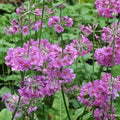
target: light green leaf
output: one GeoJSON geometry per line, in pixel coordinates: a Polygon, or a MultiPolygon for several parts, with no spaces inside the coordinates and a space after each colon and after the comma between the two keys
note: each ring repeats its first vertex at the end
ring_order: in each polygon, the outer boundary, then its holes
{"type": "Polygon", "coordinates": [[[83,116],[83,120],[94,120],[91,118],[92,112],[92,111],[88,113],[83,116]]]}
{"type": "Polygon", "coordinates": [[[74,115],[72,116],[72,120],[77,120],[77,119],[81,114],[82,116],[83,110],[84,112],[84,107],[81,108],[76,110],[74,115]]]}
{"type": "MultiPolygon", "coordinates": [[[[56,120],[67,120],[67,115],[66,110],[64,105],[63,96],[62,98],[62,93],[60,90],[59,92],[55,94],[52,108],[56,111],[56,120]]],[[[68,108],[69,104],[68,99],[66,95],[65,94],[65,98],[67,106],[68,108]]]]}
{"type": "Polygon", "coordinates": [[[106,23],[105,24],[106,20],[104,17],[101,17],[97,20],[99,20],[99,23],[101,27],[105,27],[106,23]]]}
{"type": "Polygon", "coordinates": [[[120,75],[120,65],[117,65],[113,67],[113,75],[112,73],[113,77],[118,77],[116,76],[120,75]]]}
{"type": "Polygon", "coordinates": [[[90,10],[88,9],[90,8],[86,8],[84,6],[81,10],[81,15],[83,15],[88,14],[90,10]]]}
{"type": "Polygon", "coordinates": [[[5,109],[3,109],[0,113],[0,120],[11,120],[12,116],[12,114],[9,110],[5,109]]]}
{"type": "Polygon", "coordinates": [[[1,96],[6,93],[11,93],[11,90],[10,89],[6,87],[2,87],[0,90],[0,96],[1,96]]]}

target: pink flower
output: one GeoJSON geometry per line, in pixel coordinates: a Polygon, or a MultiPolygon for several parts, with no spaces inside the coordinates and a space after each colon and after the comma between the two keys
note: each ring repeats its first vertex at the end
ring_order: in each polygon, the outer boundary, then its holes
{"type": "Polygon", "coordinates": [[[5,101],[10,98],[11,94],[9,93],[4,93],[6,94],[2,95],[2,101],[5,101]]]}
{"type": "Polygon", "coordinates": [[[41,16],[42,14],[42,9],[36,9],[35,12],[36,16],[41,16]]]}
{"type": "Polygon", "coordinates": [[[60,33],[64,31],[64,28],[60,25],[56,24],[54,30],[58,33],[60,33]]]}
{"type": "MultiPolygon", "coordinates": [[[[41,20],[37,21],[36,21],[35,25],[35,29],[38,30],[41,28],[41,20]]],[[[46,27],[45,26],[42,22],[42,27],[46,27]]]]}
{"type": "Polygon", "coordinates": [[[17,8],[16,11],[16,12],[18,16],[21,12],[20,8],[17,8]]]}
{"type": "Polygon", "coordinates": [[[4,28],[6,36],[7,35],[8,36],[9,32],[8,34],[8,29],[6,28],[4,28]]]}
{"type": "Polygon", "coordinates": [[[62,60],[62,66],[69,66],[70,65],[69,61],[68,56],[65,56],[62,60]]]}
{"type": "Polygon", "coordinates": [[[64,26],[67,26],[72,27],[73,23],[73,19],[66,16],[65,16],[63,20],[65,22],[64,26]]]}
{"type": "Polygon", "coordinates": [[[55,24],[61,23],[60,22],[60,18],[57,16],[53,16],[49,19],[48,24],[50,28],[55,24]]]}
{"type": "Polygon", "coordinates": [[[27,111],[29,115],[30,113],[37,110],[37,106],[33,107],[30,106],[28,110],[27,111]]]}
{"type": "Polygon", "coordinates": [[[57,58],[53,61],[53,66],[57,68],[61,68],[62,67],[61,60],[57,58]]]}
{"type": "Polygon", "coordinates": [[[24,25],[21,31],[23,35],[25,35],[29,33],[29,25],[25,26],[24,25]]]}

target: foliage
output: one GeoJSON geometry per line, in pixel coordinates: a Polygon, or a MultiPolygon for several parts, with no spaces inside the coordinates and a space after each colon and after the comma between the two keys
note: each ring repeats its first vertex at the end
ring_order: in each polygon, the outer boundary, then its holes
{"type": "Polygon", "coordinates": [[[7,120],[5,119],[10,120],[11,120],[12,116],[12,114],[9,110],[5,109],[3,109],[0,113],[0,120],[7,120]]]}
{"type": "MultiPolygon", "coordinates": [[[[51,9],[56,11],[55,16],[60,16],[61,12],[62,16],[60,20],[64,18],[63,16],[66,16],[72,19],[74,23],[72,27],[65,27],[63,33],[57,32],[54,27],[49,28],[48,22],[50,17],[55,14],[49,15],[43,15],[43,21],[46,26],[41,29],[41,24],[39,30],[33,31],[34,27],[31,25],[36,23],[34,22],[37,21],[42,20],[42,15],[35,18],[35,14],[34,10],[38,7],[41,9],[43,6],[43,0],[39,1],[35,0],[30,3],[36,2],[36,6],[32,6],[30,13],[31,13],[31,17],[29,12],[24,14],[23,19],[26,18],[29,22],[29,19],[34,20],[27,26],[31,27],[31,33],[24,36],[22,30],[22,26],[18,34],[12,34],[6,35],[4,31],[5,27],[9,27],[12,20],[14,19],[19,20],[20,16],[16,14],[16,7],[10,4],[0,4],[0,12],[1,10],[0,19],[0,69],[1,67],[0,76],[0,99],[2,99],[2,95],[6,93],[16,94],[18,98],[20,94],[19,90],[24,86],[22,83],[27,78],[26,86],[30,84],[27,84],[28,80],[31,85],[35,81],[29,81],[29,77],[34,80],[34,76],[40,75],[45,77],[47,83],[39,83],[32,86],[28,87],[28,89],[33,87],[36,90],[39,86],[41,91],[46,85],[47,87],[43,92],[47,96],[42,96],[39,92],[39,99],[33,100],[35,99],[29,99],[27,102],[29,101],[29,104],[22,104],[22,107],[18,108],[18,110],[22,108],[23,114],[21,118],[17,119],[20,120],[27,119],[24,117],[28,117],[31,120],[34,115],[35,120],[66,120],[69,118],[67,114],[67,109],[70,116],[71,120],[94,120],[94,113],[95,108],[90,106],[86,107],[83,103],[79,102],[77,97],[81,91],[81,86],[85,85],[91,81],[92,82],[97,79],[101,79],[102,75],[106,73],[112,73],[112,76],[116,78],[120,73],[120,65],[110,66],[105,67],[105,65],[100,65],[98,61],[95,58],[95,50],[104,47],[112,47],[114,42],[110,43],[105,43],[102,39],[103,28],[107,26],[109,27],[111,23],[119,21],[119,18],[106,18],[99,15],[96,9],[94,4],[95,0],[53,0],[53,2],[45,1],[45,5],[50,7],[51,9]],[[64,69],[69,69],[75,73],[76,75],[75,79],[69,83],[64,83],[64,93],[65,97],[66,107],[63,99],[63,96],[61,88],[49,88],[51,84],[47,81],[51,77],[46,75],[49,73],[44,73],[42,71],[46,72],[47,68],[46,68],[49,63],[48,61],[52,61],[54,65],[55,62],[50,54],[49,59],[44,58],[42,67],[38,66],[41,70],[32,69],[36,66],[34,65],[29,69],[25,71],[24,70],[18,71],[12,71],[11,66],[8,67],[5,62],[5,55],[6,57],[8,52],[9,48],[16,48],[22,46],[22,36],[24,44],[32,38],[36,40],[43,39],[48,39],[49,44],[46,48],[47,53],[56,51],[56,49],[52,51],[51,49],[54,44],[59,44],[60,48],[57,49],[62,49],[62,57],[59,59],[62,60],[65,55],[63,48],[68,45],[72,43],[73,39],[78,39],[82,47],[81,42],[82,34],[86,34],[84,31],[80,30],[81,25],[87,26],[91,26],[91,34],[87,36],[87,37],[93,45],[92,51],[86,55],[79,55],[79,57],[76,57],[70,65],[60,68],[60,73],[64,69]],[[67,7],[61,11],[56,6],[60,4],[60,6],[63,2],[67,7]],[[33,107],[37,106],[37,110],[35,112],[31,110],[30,114],[28,113],[30,106],[33,107]],[[78,85],[74,89],[71,87],[78,85]],[[56,90],[55,93],[51,90],[56,90]],[[35,37],[37,32],[37,38],[35,37]],[[96,38],[98,35],[99,39],[96,38]],[[51,94],[46,92],[51,92],[51,94]],[[22,78],[21,84],[20,82],[22,78]]],[[[0,120],[11,120],[13,114],[3,106],[3,102],[0,102],[0,104],[3,108],[0,113],[0,120]]],[[[120,119],[119,115],[120,111],[120,104],[119,106],[120,97],[116,96],[116,100],[112,101],[114,106],[115,106],[115,110],[116,120],[120,119]]],[[[89,94],[83,97],[87,97],[89,102],[94,101],[95,97],[92,98],[89,94]]],[[[26,0],[24,3],[25,7],[29,10],[28,3],[26,0]]],[[[80,50],[76,51],[78,52],[82,51],[80,46],[75,48],[80,50]]],[[[60,81],[62,79],[61,76],[56,80],[60,81]]],[[[22,25],[26,26],[25,19],[22,25]]],[[[86,50],[88,46],[84,46],[84,50],[86,50]]],[[[25,60],[29,58],[27,53],[25,60]]],[[[54,87],[58,86],[54,83],[53,83],[54,87]]],[[[43,56],[38,60],[43,59],[43,56]]],[[[54,74],[51,71],[50,75],[54,74]]],[[[24,87],[23,91],[27,90],[24,87]]],[[[29,92],[28,90],[24,97],[29,92]]],[[[35,60],[38,62],[36,56],[35,60]]],[[[32,45],[29,49],[31,50],[32,45]]],[[[35,91],[33,90],[30,94],[35,91]]],[[[72,54],[76,53],[74,51],[72,54]]],[[[98,54],[99,56],[102,52],[98,54]]],[[[64,25],[63,23],[60,25],[64,25]]],[[[34,52],[33,58],[35,54],[34,52]]]]}

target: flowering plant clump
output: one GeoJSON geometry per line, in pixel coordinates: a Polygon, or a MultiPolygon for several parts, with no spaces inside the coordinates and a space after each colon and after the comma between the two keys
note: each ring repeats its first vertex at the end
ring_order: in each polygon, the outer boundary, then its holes
{"type": "MultiPolygon", "coordinates": [[[[20,98],[18,95],[12,95],[9,93],[7,93],[2,96],[2,101],[4,101],[7,108],[9,110],[10,110],[13,114],[15,110],[17,105],[20,98]]],[[[26,109],[27,109],[28,115],[29,114],[34,111],[36,111],[37,107],[38,106],[30,106],[27,108],[26,107],[28,103],[29,105],[30,101],[31,100],[24,98],[26,97],[22,97],[20,103],[18,107],[18,110],[16,111],[15,118],[16,119],[19,117],[21,117],[24,111],[22,110],[26,109]]],[[[34,104],[35,101],[32,101],[31,104],[34,104]]]]}
{"type": "Polygon", "coordinates": [[[116,14],[116,17],[120,12],[120,1],[118,0],[96,0],[95,2],[96,8],[101,16],[108,17],[108,18],[113,17],[115,16],[112,14],[116,14]]]}
{"type": "MultiPolygon", "coordinates": [[[[104,48],[96,49],[95,53],[95,57],[98,62],[99,65],[103,65],[107,67],[112,66],[112,48],[110,47],[102,47],[104,48]]],[[[120,51],[118,50],[120,50],[118,46],[117,48],[117,44],[114,51],[114,63],[113,64],[114,66],[120,64],[120,51]]]]}
{"type": "MultiPolygon", "coordinates": [[[[78,100],[83,103],[87,106],[93,107],[94,105],[95,107],[94,114],[94,118],[95,116],[96,120],[98,119],[102,120],[103,115],[104,116],[104,120],[109,119],[110,117],[110,113],[109,115],[110,109],[110,104],[111,94],[113,97],[112,101],[113,100],[114,100],[119,96],[118,92],[120,92],[119,85],[120,87],[120,76],[116,77],[118,78],[113,78],[112,81],[113,79],[112,87],[111,85],[111,75],[107,73],[108,74],[103,75],[102,79],[100,80],[96,80],[92,83],[90,82],[85,85],[81,87],[81,89],[80,93],[78,97],[78,100]]],[[[113,107],[112,112],[113,114],[115,113],[114,108],[114,106],[111,107],[113,107]]],[[[115,116],[113,115],[112,118],[113,120],[115,116]]]]}
{"type": "Polygon", "coordinates": [[[112,23],[111,28],[107,27],[104,27],[102,31],[103,31],[102,36],[101,34],[102,38],[101,39],[106,43],[108,43],[108,46],[106,47],[101,48],[97,49],[96,49],[95,53],[94,57],[95,55],[96,60],[98,60],[98,64],[101,65],[103,65],[107,67],[112,66],[112,56],[114,59],[113,64],[114,66],[120,64],[119,58],[120,56],[119,52],[120,53],[119,49],[120,51],[119,43],[120,45],[119,32],[119,23],[112,23]],[[113,53],[113,49],[114,47],[114,51],[113,53]],[[115,53],[114,54],[114,55],[111,54],[115,53]],[[113,44],[114,41],[114,46],[113,44]]]}
{"type": "Polygon", "coordinates": [[[6,36],[2,38],[5,41],[0,41],[0,46],[2,42],[4,44],[0,47],[8,46],[8,48],[4,50],[0,49],[4,54],[0,54],[0,58],[4,57],[5,58],[0,60],[0,68],[2,65],[2,74],[0,78],[3,83],[0,84],[3,87],[0,91],[0,96],[5,105],[0,103],[0,105],[7,108],[0,112],[0,118],[4,117],[7,119],[5,115],[6,111],[10,114],[9,120],[39,120],[37,119],[46,120],[89,120],[114,120],[118,117],[117,113],[120,112],[115,106],[118,106],[120,95],[119,96],[120,88],[120,73],[119,69],[120,59],[120,17],[119,19],[120,11],[120,0],[96,0],[95,5],[98,12],[94,12],[95,10],[94,6],[91,4],[82,3],[78,4],[77,1],[71,2],[72,6],[67,3],[63,4],[63,1],[49,0],[35,0],[33,1],[29,0],[19,6],[21,7],[16,8],[16,16],[10,17],[11,23],[4,28],[6,36]],[[1,61],[5,62],[1,65],[1,61]]]}
{"type": "Polygon", "coordinates": [[[115,22],[117,23],[113,23],[112,22],[111,27],[103,27],[103,31],[102,29],[103,32],[101,36],[103,37],[101,38],[104,42],[108,43],[112,43],[114,39],[118,40],[119,40],[120,34],[120,22],[115,22]],[[114,38],[114,37],[115,37],[116,38],[114,38]]]}
{"type": "Polygon", "coordinates": [[[70,46],[72,46],[77,50],[77,54],[83,56],[91,52],[93,46],[92,45],[91,41],[89,41],[89,39],[83,35],[82,34],[82,38],[80,40],[76,39],[73,40],[73,43],[70,43],[70,46]]]}

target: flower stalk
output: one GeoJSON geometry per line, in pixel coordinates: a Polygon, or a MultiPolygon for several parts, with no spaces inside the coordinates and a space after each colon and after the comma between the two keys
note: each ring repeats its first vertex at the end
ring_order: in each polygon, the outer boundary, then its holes
{"type": "Polygon", "coordinates": [[[45,0],[43,0],[43,5],[42,12],[41,25],[40,31],[39,42],[39,49],[40,47],[40,43],[42,35],[43,22],[44,14],[45,4],[45,0]]]}

